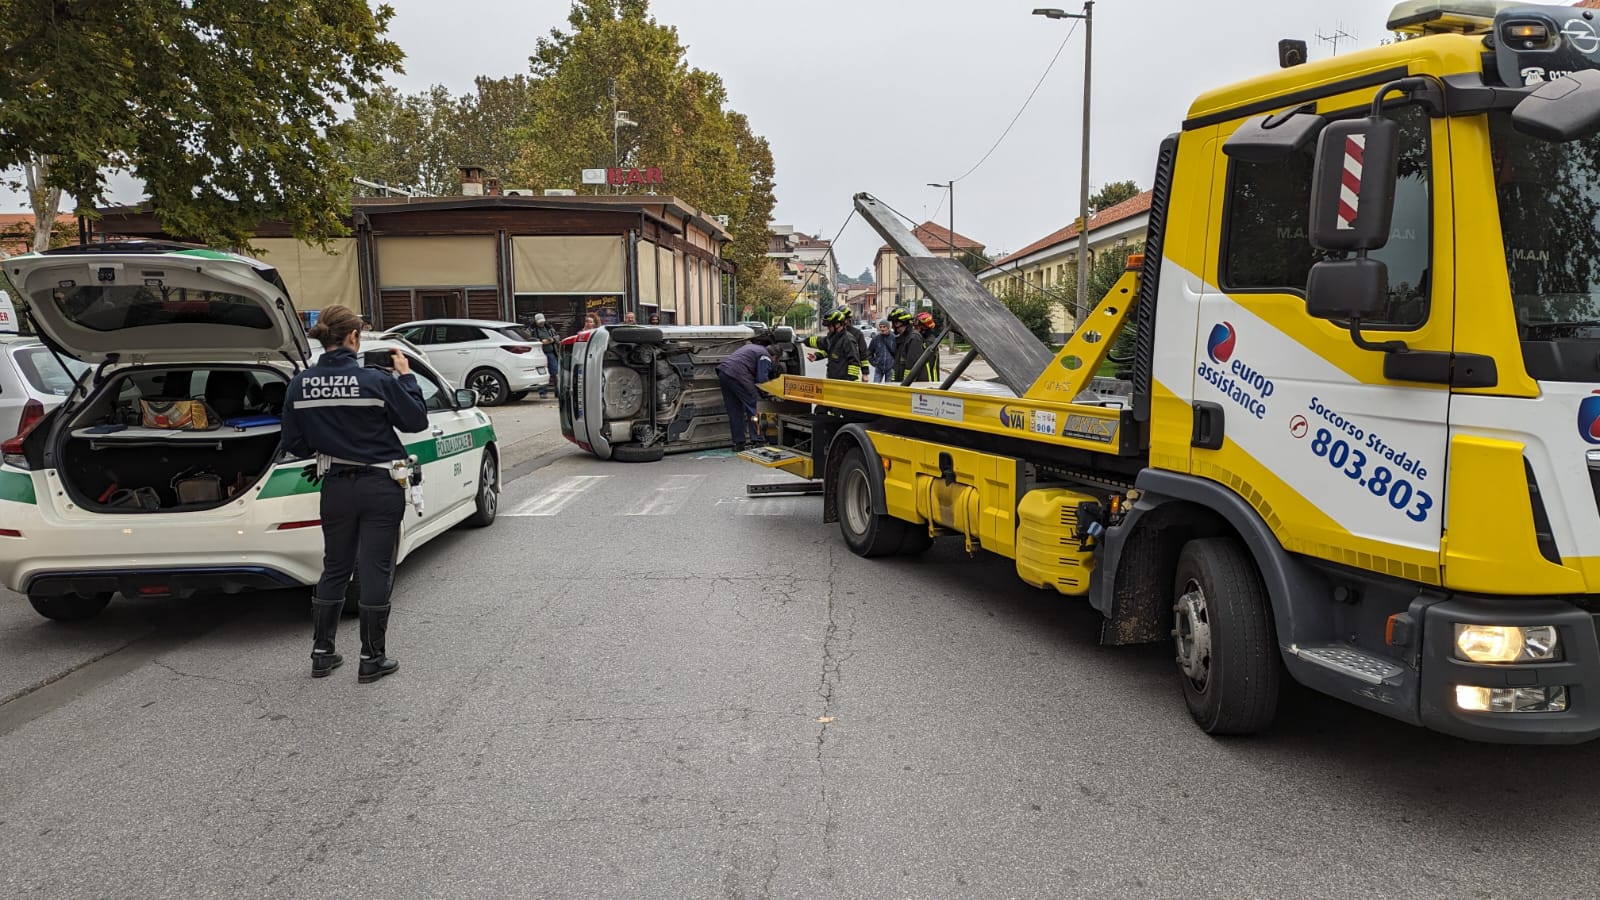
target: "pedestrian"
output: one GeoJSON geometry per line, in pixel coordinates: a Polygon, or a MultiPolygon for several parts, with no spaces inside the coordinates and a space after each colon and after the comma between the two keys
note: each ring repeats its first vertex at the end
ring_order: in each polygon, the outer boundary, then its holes
{"type": "Polygon", "coordinates": [[[652,312],[648,318],[648,325],[657,326],[661,324],[660,315],[652,312]]]}
{"type": "Polygon", "coordinates": [[[593,313],[587,313],[584,317],[582,330],[594,330],[601,327],[601,322],[599,316],[593,313]]]}
{"type": "Polygon", "coordinates": [[[624,313],[623,324],[628,325],[632,325],[636,324],[636,317],[634,312],[630,310],[624,313]]]}
{"type": "Polygon", "coordinates": [[[772,379],[772,339],[762,335],[735,351],[717,365],[716,372],[729,422],[733,451],[741,452],[747,447],[747,429],[750,444],[765,444],[757,419],[758,385],[772,379]]]}
{"type": "Polygon", "coordinates": [[[532,334],[540,344],[547,361],[548,383],[538,391],[541,399],[546,399],[551,389],[555,389],[558,397],[559,393],[558,374],[559,370],[558,351],[560,339],[555,329],[547,324],[546,316],[542,313],[535,313],[532,334]]]}
{"type": "Polygon", "coordinates": [[[836,308],[823,319],[827,332],[822,335],[815,335],[805,340],[805,345],[815,350],[810,358],[827,357],[827,379],[861,381],[861,359],[856,340],[846,332],[850,329],[845,311],[836,308]]]}
{"type": "Polygon", "coordinates": [[[421,389],[403,352],[391,349],[392,374],[360,364],[361,320],[346,307],[335,305],[324,309],[308,336],[319,340],[325,351],[315,364],[295,375],[288,386],[281,421],[281,450],[301,458],[315,454],[314,480],[321,482],[320,509],[324,547],[323,573],[313,596],[312,677],[324,677],[343,662],[334,651],[337,627],[352,572],[359,566],[360,683],[371,682],[397,671],[398,663],[386,655],[386,635],[390,612],[390,594],[411,469],[406,452],[395,432],[424,432],[430,425],[421,389]]]}
{"type": "Polygon", "coordinates": [[[872,339],[869,345],[868,358],[871,368],[873,381],[877,383],[887,383],[894,369],[895,346],[896,338],[890,329],[890,324],[886,318],[877,323],[877,333],[872,339]]]}

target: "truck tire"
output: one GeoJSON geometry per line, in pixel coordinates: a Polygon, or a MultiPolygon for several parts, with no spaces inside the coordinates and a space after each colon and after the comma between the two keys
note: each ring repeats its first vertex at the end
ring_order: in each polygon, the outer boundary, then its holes
{"type": "Polygon", "coordinates": [[[1205,538],[1188,542],[1180,553],[1175,577],[1173,634],[1186,704],[1196,723],[1208,734],[1252,734],[1268,728],[1276,714],[1281,664],[1270,613],[1269,598],[1253,558],[1242,544],[1231,538],[1205,538]]]}
{"type": "Polygon", "coordinates": [[[106,607],[113,596],[112,592],[101,592],[86,596],[73,593],[49,596],[33,594],[28,595],[29,602],[41,616],[56,621],[78,621],[88,619],[97,615],[106,607]]]}
{"type": "Polygon", "coordinates": [[[663,445],[644,446],[637,444],[625,444],[612,447],[612,459],[624,462],[653,462],[658,461],[664,457],[665,449],[663,445]]]}
{"type": "Polygon", "coordinates": [[[905,529],[905,535],[902,540],[898,551],[900,555],[918,555],[926,551],[932,546],[933,538],[929,535],[925,526],[908,523],[905,529]]]}
{"type": "Polygon", "coordinates": [[[909,524],[892,516],[873,514],[871,501],[873,480],[876,476],[859,449],[853,448],[844,455],[836,476],[835,498],[842,537],[853,553],[866,558],[880,557],[899,553],[907,535],[909,524]]]}

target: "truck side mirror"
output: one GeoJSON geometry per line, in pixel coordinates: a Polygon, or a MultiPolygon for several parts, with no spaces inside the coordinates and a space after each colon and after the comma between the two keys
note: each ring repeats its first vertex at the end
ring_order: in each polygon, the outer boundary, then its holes
{"type": "Polygon", "coordinates": [[[1306,290],[1306,311],[1313,317],[1334,320],[1357,320],[1380,311],[1388,297],[1387,268],[1383,262],[1362,256],[1349,259],[1321,261],[1310,268],[1306,290]]]}
{"type": "Polygon", "coordinates": [[[1319,249],[1336,252],[1367,251],[1383,247],[1389,238],[1397,181],[1399,125],[1395,121],[1379,116],[1327,124],[1319,138],[1312,179],[1309,237],[1311,244],[1319,249]]]}
{"type": "Polygon", "coordinates": [[[1591,135],[1600,130],[1600,71],[1588,69],[1573,72],[1542,85],[1518,103],[1511,112],[1513,128],[1520,133],[1553,142],[1566,142],[1591,135]]]}

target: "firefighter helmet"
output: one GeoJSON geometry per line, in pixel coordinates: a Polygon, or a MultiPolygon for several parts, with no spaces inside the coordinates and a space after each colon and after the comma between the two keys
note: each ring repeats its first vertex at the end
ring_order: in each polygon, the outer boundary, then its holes
{"type": "Polygon", "coordinates": [[[889,322],[894,323],[910,323],[913,317],[908,311],[903,308],[897,307],[892,309],[888,312],[886,317],[889,322]]]}
{"type": "Polygon", "coordinates": [[[916,314],[915,321],[920,328],[931,329],[935,327],[935,320],[933,314],[927,311],[923,311],[916,314]]]}

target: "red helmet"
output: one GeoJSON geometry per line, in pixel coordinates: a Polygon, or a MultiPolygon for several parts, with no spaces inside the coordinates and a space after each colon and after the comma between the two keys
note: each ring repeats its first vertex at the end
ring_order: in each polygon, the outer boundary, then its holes
{"type": "Polygon", "coordinates": [[[932,329],[935,325],[935,319],[931,312],[921,311],[915,317],[915,324],[919,327],[926,329],[932,329]]]}

